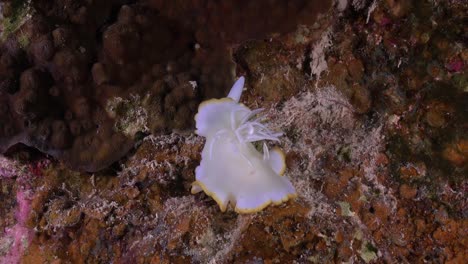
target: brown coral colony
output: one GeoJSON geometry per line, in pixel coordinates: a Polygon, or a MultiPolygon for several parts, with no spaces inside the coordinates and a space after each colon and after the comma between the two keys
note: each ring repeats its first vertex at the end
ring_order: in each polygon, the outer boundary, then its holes
{"type": "Polygon", "coordinates": [[[115,127],[114,120],[106,112],[107,99],[119,96],[126,97],[130,94],[148,91],[151,102],[144,106],[154,113],[151,117],[151,131],[159,132],[172,128],[185,128],[192,123],[190,116],[198,104],[197,93],[189,83],[194,73],[187,70],[192,56],[191,50],[187,50],[189,39],[185,36],[175,36],[168,24],[151,11],[138,7],[123,6],[119,11],[117,22],[109,26],[104,23],[111,14],[110,10],[117,7],[119,0],[93,7],[93,14],[84,6],[76,12],[69,10],[64,14],[37,0],[36,7],[37,14],[23,25],[17,33],[9,35],[0,48],[0,152],[4,153],[13,145],[20,143],[36,148],[63,161],[76,170],[95,171],[106,167],[123,156],[132,145],[133,135],[125,135],[115,127]],[[55,24],[45,19],[43,15],[54,17],[63,22],[55,24]],[[181,58],[166,66],[160,65],[169,58],[181,58]],[[101,38],[95,39],[95,32],[105,29],[101,38]],[[175,37],[181,45],[171,45],[175,37]],[[151,75],[141,74],[152,68],[151,75]],[[63,18],[70,15],[71,24],[63,18]],[[149,30],[149,35],[140,33],[149,30]],[[149,21],[157,21],[156,26],[149,21]],[[161,52],[149,52],[156,49],[161,52]],[[102,45],[102,51],[97,50],[102,45]]]}
{"type": "Polygon", "coordinates": [[[72,143],[80,141],[81,133],[97,133],[97,127],[111,127],[111,119],[97,121],[93,116],[103,110],[95,102],[92,83],[88,82],[89,76],[87,66],[90,62],[91,56],[80,51],[82,43],[75,43],[67,42],[65,35],[74,33],[69,29],[60,27],[52,31],[51,25],[37,16],[22,26],[21,35],[29,40],[29,44],[24,47],[12,34],[1,47],[2,51],[0,75],[1,84],[2,112],[1,118],[3,129],[0,140],[0,151],[5,152],[8,148],[17,143],[22,143],[62,159],[74,168],[88,170],[95,170],[107,165],[118,157],[112,157],[112,152],[101,160],[84,160],[79,158],[78,152],[82,151],[72,143]]]}
{"type": "MultiPolygon", "coordinates": [[[[227,2],[211,5],[206,9],[199,9],[197,4],[187,4],[186,8],[172,10],[165,2],[153,1],[147,6],[142,4],[124,5],[125,0],[65,2],[37,0],[32,2],[33,16],[7,37],[1,46],[0,77],[1,108],[0,152],[4,153],[13,145],[20,143],[36,148],[63,161],[73,169],[92,171],[103,169],[126,154],[132,146],[135,131],[150,132],[154,134],[193,127],[193,117],[200,100],[223,95],[232,83],[231,74],[235,65],[228,53],[229,45],[254,36],[266,36],[266,32],[292,30],[296,24],[296,20],[274,23],[268,19],[238,35],[228,36],[225,32],[253,22],[240,15],[238,8],[227,2]],[[124,101],[135,95],[142,101],[136,103],[148,114],[145,128],[128,128],[131,124],[115,123],[123,114],[128,114],[123,103],[117,106],[121,111],[109,113],[109,100],[120,97],[124,101]],[[233,9],[233,22],[220,23],[222,10],[233,9]],[[190,16],[187,7],[204,13],[205,21],[190,16]],[[177,16],[188,16],[185,22],[176,21],[177,16]],[[118,142],[108,142],[115,138],[118,142]]],[[[286,5],[280,1],[260,1],[258,5],[298,13],[297,19],[308,23],[314,20],[317,13],[328,8],[328,3],[315,6],[299,0],[286,5]]],[[[253,5],[241,11],[255,13],[259,6],[253,5]]],[[[5,10],[13,10],[12,6],[5,4],[5,10]]],[[[250,20],[256,16],[247,16],[250,20]]]]}

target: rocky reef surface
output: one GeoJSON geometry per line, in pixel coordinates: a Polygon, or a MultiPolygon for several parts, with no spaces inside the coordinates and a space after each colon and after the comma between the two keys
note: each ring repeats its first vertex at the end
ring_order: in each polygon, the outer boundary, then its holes
{"type": "Polygon", "coordinates": [[[462,1],[396,0],[368,1],[331,1],[279,0],[239,1],[81,0],[13,0],[0,3],[0,263],[464,263],[468,253],[468,109],[466,3],[462,1]],[[259,213],[240,215],[230,210],[223,214],[211,198],[203,194],[189,194],[205,140],[194,134],[194,116],[201,101],[224,96],[237,77],[246,76],[246,90],[241,101],[251,108],[265,108],[266,121],[271,128],[285,132],[278,145],[286,151],[287,174],[298,192],[298,198],[278,206],[270,206],[259,213]]]}

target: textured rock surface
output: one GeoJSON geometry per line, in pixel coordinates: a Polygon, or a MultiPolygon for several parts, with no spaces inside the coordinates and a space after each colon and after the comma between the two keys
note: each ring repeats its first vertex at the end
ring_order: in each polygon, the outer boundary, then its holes
{"type": "Polygon", "coordinates": [[[468,60],[463,21],[468,6],[460,1],[339,1],[334,5],[314,5],[312,1],[260,1],[242,6],[226,1],[119,1],[48,1],[36,0],[27,6],[2,4],[3,17],[31,12],[28,18],[14,17],[15,25],[3,30],[0,51],[0,150],[3,154],[0,158],[0,263],[342,263],[463,263],[468,248],[467,191],[468,129],[466,64],[468,60]],[[254,108],[264,107],[268,125],[285,133],[279,145],[286,151],[287,173],[298,193],[298,199],[251,215],[238,215],[230,210],[223,214],[212,199],[202,194],[190,195],[195,168],[199,163],[203,139],[193,134],[193,116],[201,99],[223,96],[234,80],[234,73],[246,76],[245,105],[254,108]],[[259,8],[269,11],[267,18],[258,12],[259,8]]]}

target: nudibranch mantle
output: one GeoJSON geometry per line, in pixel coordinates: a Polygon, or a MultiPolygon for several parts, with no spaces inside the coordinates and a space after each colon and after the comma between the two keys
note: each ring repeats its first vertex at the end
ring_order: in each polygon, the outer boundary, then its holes
{"type": "Polygon", "coordinates": [[[206,142],[202,152],[201,164],[195,170],[196,180],[192,185],[192,193],[203,191],[217,202],[222,212],[226,211],[228,203],[232,204],[237,213],[251,213],[259,211],[271,204],[279,204],[297,196],[295,190],[288,178],[283,176],[286,168],[285,155],[278,147],[271,150],[263,142],[263,155],[252,145],[253,141],[270,140],[279,141],[280,133],[274,133],[261,123],[257,115],[263,109],[251,110],[239,102],[244,86],[244,77],[240,77],[235,83],[226,98],[208,100],[201,103],[195,117],[197,134],[206,138],[206,142]]]}

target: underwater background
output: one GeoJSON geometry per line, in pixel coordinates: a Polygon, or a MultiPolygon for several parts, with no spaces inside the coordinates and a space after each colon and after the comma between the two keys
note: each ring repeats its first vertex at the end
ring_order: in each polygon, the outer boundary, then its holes
{"type": "Polygon", "coordinates": [[[326,0],[268,0],[246,1],[174,0],[12,0],[0,2],[0,263],[382,263],[464,263],[468,257],[468,127],[467,22],[468,4],[462,0],[326,0]],[[269,147],[280,146],[285,152],[287,169],[285,173],[297,191],[297,198],[252,214],[238,214],[230,208],[224,214],[208,195],[190,193],[205,140],[195,134],[194,117],[201,101],[224,97],[239,75],[247,79],[241,102],[252,109],[265,108],[265,121],[271,129],[284,132],[279,142],[267,142],[269,147]]]}

